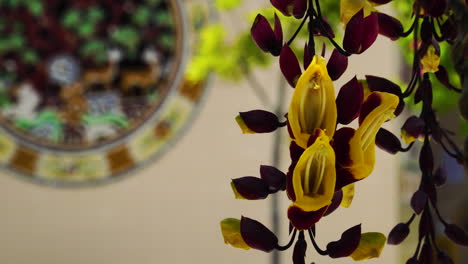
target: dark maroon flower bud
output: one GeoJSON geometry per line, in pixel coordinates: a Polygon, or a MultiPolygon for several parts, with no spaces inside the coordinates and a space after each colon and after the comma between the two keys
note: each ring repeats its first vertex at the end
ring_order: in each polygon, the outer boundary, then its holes
{"type": "Polygon", "coordinates": [[[326,18],[323,18],[323,20],[315,19],[314,21],[315,23],[313,24],[317,25],[313,30],[314,36],[322,36],[331,38],[335,38],[335,35],[333,30],[331,26],[328,22],[326,18]]]}
{"type": "Polygon", "coordinates": [[[379,34],[387,37],[391,39],[392,40],[396,40],[402,36],[404,30],[402,25],[400,21],[397,19],[393,17],[383,13],[377,13],[378,17],[379,29],[379,34]]]}
{"type": "Polygon", "coordinates": [[[419,163],[421,172],[425,175],[431,175],[433,170],[434,163],[432,150],[429,142],[425,142],[420,152],[419,163]]]}
{"type": "Polygon", "coordinates": [[[422,92],[421,85],[424,83],[422,82],[418,88],[416,90],[414,96],[414,104],[417,104],[422,101],[422,92]]]}
{"type": "Polygon", "coordinates": [[[332,201],[330,205],[328,207],[324,215],[325,216],[327,216],[334,212],[340,205],[343,199],[343,193],[341,189],[337,191],[336,191],[332,199],[332,201]]]}
{"type": "Polygon", "coordinates": [[[327,206],[324,207],[316,211],[307,212],[296,206],[289,206],[287,214],[288,214],[288,218],[293,225],[293,226],[299,230],[307,230],[320,220],[327,208],[327,206]]]}
{"type": "Polygon", "coordinates": [[[304,52],[303,63],[304,69],[307,69],[311,62],[313,58],[313,56],[311,52],[310,48],[307,42],[305,43],[304,52]]]}
{"type": "Polygon", "coordinates": [[[415,213],[418,215],[423,211],[426,205],[427,201],[427,194],[421,190],[417,190],[413,195],[411,199],[411,206],[415,213]]]}
{"type": "Polygon", "coordinates": [[[288,171],[286,175],[286,192],[288,196],[288,197],[291,201],[295,201],[296,199],[294,190],[292,182],[292,177],[294,169],[297,163],[296,162],[292,162],[288,169],[288,171]]]}
{"type": "Polygon", "coordinates": [[[262,179],[250,176],[238,178],[232,180],[231,186],[235,195],[237,199],[256,200],[265,199],[268,195],[270,193],[268,184],[262,179]]]}
{"type": "Polygon", "coordinates": [[[456,225],[452,224],[449,224],[445,226],[445,230],[444,231],[448,238],[459,245],[464,246],[468,246],[468,236],[466,232],[461,228],[456,225]]]}
{"type": "Polygon", "coordinates": [[[290,125],[289,120],[287,120],[287,129],[289,136],[291,139],[295,139],[295,137],[292,131],[292,129],[290,125]]]}
{"type": "Polygon", "coordinates": [[[331,79],[334,81],[340,78],[345,71],[346,71],[348,64],[348,57],[340,53],[338,50],[334,49],[329,60],[327,64],[327,70],[331,79]]]}
{"type": "Polygon", "coordinates": [[[446,87],[451,90],[459,90],[451,84],[449,80],[449,77],[447,71],[444,66],[440,65],[439,64],[439,69],[435,74],[439,82],[443,84],[446,87]]]}
{"type": "Polygon", "coordinates": [[[447,0],[432,0],[432,5],[430,9],[426,11],[433,17],[438,17],[442,16],[445,12],[447,7],[447,0]]]}
{"type": "Polygon", "coordinates": [[[432,204],[437,204],[437,192],[434,184],[427,182],[423,185],[423,189],[424,191],[428,196],[432,204]]]}
{"type": "Polygon", "coordinates": [[[376,39],[379,32],[379,28],[378,19],[377,13],[372,13],[368,16],[364,18],[364,13],[362,9],[352,17],[348,23],[346,27],[345,32],[343,43],[343,47],[347,52],[358,54],[362,53],[366,50],[373,44],[376,39]]]}
{"type": "Polygon", "coordinates": [[[296,243],[294,249],[292,258],[293,260],[293,264],[305,264],[305,259],[307,247],[307,244],[305,240],[303,239],[299,239],[296,243]]]}
{"type": "Polygon", "coordinates": [[[271,191],[285,190],[286,188],[286,176],[283,172],[272,166],[261,165],[260,170],[260,174],[262,179],[267,183],[270,188],[271,191]]]}
{"type": "Polygon", "coordinates": [[[428,264],[433,264],[434,262],[434,257],[433,253],[432,248],[429,242],[426,240],[421,250],[418,260],[419,263],[428,264]]]}
{"type": "Polygon", "coordinates": [[[431,213],[430,214],[429,210],[424,210],[422,215],[420,219],[419,226],[419,239],[421,239],[425,236],[429,234],[434,231],[434,225],[431,213]]]}
{"type": "Polygon", "coordinates": [[[289,147],[290,153],[290,157],[292,162],[297,162],[304,151],[304,149],[297,145],[298,144],[294,141],[291,141],[290,148],[289,147]]]}
{"type": "Polygon", "coordinates": [[[327,248],[328,255],[332,258],[337,258],[346,257],[350,255],[355,251],[359,244],[361,237],[361,223],[345,231],[341,236],[340,240],[328,243],[327,248]]]}
{"type": "Polygon", "coordinates": [[[392,1],[393,0],[370,0],[368,1],[376,3],[380,5],[388,3],[392,1]]]}
{"type": "Polygon", "coordinates": [[[401,129],[401,136],[405,143],[408,144],[412,142],[418,138],[423,134],[425,126],[424,120],[420,118],[415,116],[410,116],[405,122],[401,129]]]}
{"type": "Polygon", "coordinates": [[[274,114],[270,112],[262,110],[254,110],[246,112],[240,112],[238,116],[236,117],[236,121],[244,134],[263,133],[267,133],[275,131],[281,124],[279,122],[278,117],[274,114]]]}
{"type": "Polygon", "coordinates": [[[376,76],[369,75],[365,75],[367,83],[368,86],[371,91],[377,91],[391,93],[400,97],[400,100],[398,105],[394,113],[397,117],[403,110],[405,105],[404,100],[402,100],[402,94],[400,86],[384,78],[376,76]]]}
{"type": "Polygon", "coordinates": [[[404,241],[407,237],[410,231],[408,224],[404,223],[399,223],[391,230],[388,236],[387,243],[391,245],[397,245],[404,241]]]}
{"type": "Polygon", "coordinates": [[[356,76],[341,87],[336,100],[337,112],[337,121],[342,124],[348,124],[358,117],[360,112],[361,107],[363,103],[364,97],[364,90],[361,83],[357,80],[356,76]]]}
{"type": "Polygon", "coordinates": [[[307,10],[307,0],[294,0],[294,4],[293,13],[294,17],[298,19],[302,18],[307,10]]]}
{"type": "Polygon", "coordinates": [[[307,9],[307,0],[270,0],[271,4],[279,11],[286,16],[290,16],[293,15],[297,18],[302,18],[304,15],[307,9]]]}
{"type": "Polygon", "coordinates": [[[392,133],[384,128],[380,128],[376,136],[376,138],[375,142],[378,147],[383,150],[391,154],[395,154],[400,151],[402,150],[401,143],[399,139],[392,133]]]}
{"type": "Polygon", "coordinates": [[[408,259],[406,263],[407,264],[419,264],[419,263],[416,257],[411,257],[413,258],[408,259]]]}
{"type": "Polygon", "coordinates": [[[279,60],[280,68],[284,76],[288,82],[294,88],[297,82],[297,81],[302,73],[299,62],[296,56],[292,50],[288,45],[284,45],[281,51],[281,52],[279,60]]]}
{"type": "Polygon", "coordinates": [[[246,217],[242,217],[241,220],[240,227],[241,235],[246,244],[252,248],[264,251],[269,252],[276,248],[277,244],[278,244],[278,240],[275,234],[269,230],[269,229],[259,222],[255,220],[246,217]]]}
{"type": "Polygon", "coordinates": [[[370,75],[366,75],[366,80],[369,88],[372,92],[375,91],[385,92],[394,94],[400,97],[401,97],[402,94],[400,86],[384,78],[376,76],[370,75]]]}
{"type": "Polygon", "coordinates": [[[447,179],[447,177],[446,170],[441,167],[438,167],[435,171],[433,175],[433,177],[434,181],[437,186],[441,186],[444,185],[447,179]]]}
{"type": "Polygon", "coordinates": [[[279,11],[284,15],[287,16],[291,16],[291,10],[293,9],[295,0],[270,0],[271,4],[279,11]]]}
{"type": "Polygon", "coordinates": [[[266,52],[270,52],[272,55],[277,56],[280,54],[282,46],[283,38],[282,29],[280,21],[275,13],[275,29],[273,30],[270,25],[266,18],[260,14],[258,14],[252,26],[251,30],[251,34],[253,39],[259,48],[266,52]]]}
{"type": "Polygon", "coordinates": [[[422,24],[421,25],[421,40],[426,43],[430,43],[432,39],[433,35],[433,26],[429,19],[429,17],[425,17],[422,24]]]}
{"type": "Polygon", "coordinates": [[[444,252],[443,251],[439,251],[437,255],[437,263],[440,264],[454,264],[453,260],[444,252]]]}
{"type": "Polygon", "coordinates": [[[442,36],[442,38],[448,41],[454,41],[456,38],[458,34],[457,27],[454,21],[453,15],[452,15],[441,25],[440,29],[442,36]]]}

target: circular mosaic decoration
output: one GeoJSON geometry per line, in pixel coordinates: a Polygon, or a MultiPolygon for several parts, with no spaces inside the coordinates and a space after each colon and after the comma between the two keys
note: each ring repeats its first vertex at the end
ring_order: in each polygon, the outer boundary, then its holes
{"type": "Polygon", "coordinates": [[[126,0],[122,1],[104,0],[9,0],[0,2],[0,163],[4,168],[40,182],[56,185],[80,185],[107,181],[128,172],[158,155],[161,151],[182,129],[197,105],[205,86],[201,83],[184,80],[183,74],[187,51],[185,45],[189,40],[186,18],[179,2],[175,0],[126,0]]]}

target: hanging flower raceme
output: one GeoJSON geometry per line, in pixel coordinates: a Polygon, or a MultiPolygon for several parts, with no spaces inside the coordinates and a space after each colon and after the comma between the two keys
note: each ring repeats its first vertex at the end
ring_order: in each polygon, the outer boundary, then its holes
{"type": "MultiPolygon", "coordinates": [[[[369,92],[365,103],[363,85],[355,77],[342,87],[336,100],[333,83],[328,73],[328,69],[340,68],[337,62],[348,62],[335,54],[331,58],[337,61],[327,63],[323,57],[314,56],[307,68],[297,79],[287,116],[287,122],[291,139],[291,163],[287,175],[272,166],[260,166],[260,177],[249,176],[233,179],[231,185],[235,198],[246,200],[266,199],[270,193],[286,190],[292,202],[287,211],[288,218],[293,229],[292,241],[295,237],[296,231],[300,234],[294,250],[294,260],[304,258],[304,250],[308,247],[303,234],[306,230],[314,240],[311,229],[323,217],[330,214],[340,206],[349,207],[354,195],[354,182],[368,176],[372,170],[374,161],[374,148],[376,135],[382,123],[392,117],[399,103],[399,96],[384,92],[369,92]],[[335,133],[337,123],[347,124],[360,116],[361,121],[358,129],[342,128],[335,133]],[[352,131],[348,138],[341,136],[341,131],[352,131]],[[342,177],[344,170],[352,176],[352,180],[342,177]],[[348,156],[349,162],[344,164],[344,156],[348,156]]],[[[239,248],[254,248],[266,251],[285,249],[278,245],[276,236],[267,228],[257,221],[244,217],[240,220],[228,218],[220,223],[225,242],[239,248]]],[[[362,260],[379,256],[385,242],[385,236],[379,233],[361,233],[359,225],[359,230],[353,228],[344,232],[341,240],[328,243],[327,251],[321,252],[334,258],[351,256],[354,260],[362,260]]],[[[260,110],[240,113],[236,120],[245,133],[258,132],[262,133],[273,131],[282,125],[274,114],[260,110]]],[[[295,54],[285,45],[286,50],[288,57],[295,54]]],[[[338,69],[337,76],[342,75],[338,69]]]]}
{"type": "Polygon", "coordinates": [[[433,243],[434,225],[430,209],[434,208],[448,238],[461,245],[468,246],[468,235],[460,228],[445,221],[437,210],[436,186],[444,185],[446,178],[441,167],[434,170],[434,160],[429,137],[446,149],[448,154],[461,161],[463,156],[439,124],[432,107],[432,86],[429,74],[434,73],[439,82],[452,91],[461,91],[450,83],[448,71],[441,64],[439,41],[453,42],[457,35],[455,17],[447,9],[446,0],[414,1],[414,22],[405,33],[402,24],[395,18],[379,12],[376,7],[392,0],[340,0],[340,18],[346,29],[342,47],[335,42],[333,30],[321,15],[320,1],[292,0],[271,0],[272,5],[280,12],[286,16],[304,19],[290,40],[284,43],[281,21],[275,14],[274,29],[263,16],[258,15],[251,29],[253,39],[261,50],[279,57],[279,65],[282,73],[289,85],[294,88],[287,113],[275,114],[262,110],[240,112],[236,120],[243,133],[248,134],[273,132],[279,128],[287,126],[290,142],[289,148],[291,161],[286,173],[272,166],[262,165],[259,173],[261,177],[249,176],[232,179],[231,188],[235,198],[241,200],[259,200],[268,198],[271,194],[285,191],[291,202],[286,211],[289,222],[290,241],[284,246],[279,245],[277,236],[262,223],[246,217],[224,219],[221,223],[221,231],[225,242],[237,248],[261,250],[267,252],[274,250],[285,250],[294,245],[293,264],[304,264],[308,248],[306,237],[307,232],[316,251],[331,258],[350,257],[356,261],[379,257],[385,244],[399,244],[409,235],[411,222],[420,214],[419,245],[415,254],[407,263],[426,263],[434,257],[433,248],[437,248],[437,259],[442,263],[451,263],[451,259],[433,243]],[[372,174],[375,163],[375,146],[392,154],[407,151],[416,143],[416,139],[425,140],[419,158],[423,181],[410,200],[414,214],[409,221],[398,224],[389,234],[388,241],[383,234],[372,232],[363,233],[359,224],[342,232],[341,239],[327,243],[325,250],[320,248],[316,240],[316,223],[321,221],[341,207],[350,208],[354,196],[355,185],[372,174]],[[382,77],[366,75],[364,80],[353,77],[341,87],[336,98],[333,82],[342,76],[348,65],[348,55],[362,53],[372,45],[379,34],[394,40],[411,35],[414,30],[413,41],[414,62],[410,81],[405,92],[396,84],[382,77]],[[399,115],[405,107],[404,99],[413,94],[415,103],[423,102],[421,115],[408,118],[401,130],[401,140],[390,131],[381,127],[383,123],[399,115]],[[335,46],[328,62],[324,59],[325,44],[321,56],[316,55],[314,37],[325,37],[335,46]],[[292,43],[304,25],[308,25],[309,38],[305,44],[302,58],[298,56],[292,43]],[[355,129],[347,126],[357,118],[359,124],[355,129]],[[402,148],[402,142],[409,145],[402,148]]]}

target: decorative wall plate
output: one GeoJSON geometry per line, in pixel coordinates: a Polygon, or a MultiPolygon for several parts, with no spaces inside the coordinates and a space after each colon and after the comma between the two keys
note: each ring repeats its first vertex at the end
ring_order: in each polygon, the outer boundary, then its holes
{"type": "Polygon", "coordinates": [[[185,80],[183,76],[189,38],[186,18],[178,0],[127,0],[123,1],[103,0],[0,0],[0,164],[5,169],[38,182],[62,186],[78,186],[104,182],[114,179],[155,158],[184,127],[198,103],[206,85],[185,80]]]}

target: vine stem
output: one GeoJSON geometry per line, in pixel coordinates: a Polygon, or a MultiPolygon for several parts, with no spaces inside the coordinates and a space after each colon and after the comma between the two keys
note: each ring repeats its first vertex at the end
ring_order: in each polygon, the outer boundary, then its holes
{"type": "Polygon", "coordinates": [[[326,251],[321,249],[316,242],[315,238],[311,230],[312,229],[308,229],[309,236],[314,247],[317,252],[318,253],[323,256],[327,256],[328,254],[328,252],[326,251]]]}
{"type": "Polygon", "coordinates": [[[309,17],[309,16],[308,12],[303,19],[301,23],[293,35],[287,43],[288,46],[290,46],[299,33],[303,27],[305,23],[309,17]]]}
{"type": "Polygon", "coordinates": [[[284,246],[280,246],[279,244],[276,248],[278,250],[283,251],[289,249],[292,245],[295,239],[297,231],[298,230],[294,228],[293,233],[289,242],[284,246]]]}
{"type": "MultiPolygon", "coordinates": [[[[320,13],[315,12],[315,10],[313,10],[313,14],[317,19],[318,23],[322,30],[324,34],[332,44],[337,50],[339,52],[343,55],[349,57],[347,56],[351,56],[351,54],[344,50],[331,36],[325,27],[323,23],[323,18],[320,13]]],[[[320,1],[316,0],[317,9],[320,10],[320,7],[319,2],[320,1]]]]}

